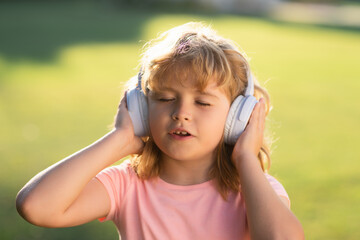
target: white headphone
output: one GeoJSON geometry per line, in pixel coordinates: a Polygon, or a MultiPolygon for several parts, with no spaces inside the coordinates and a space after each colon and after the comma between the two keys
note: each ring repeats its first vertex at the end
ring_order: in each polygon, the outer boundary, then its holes
{"type": "MultiPolygon", "coordinates": [[[[224,133],[224,139],[227,144],[235,144],[237,140],[240,135],[244,130],[250,118],[252,112],[257,101],[254,95],[254,84],[252,75],[250,69],[247,72],[248,83],[244,95],[239,95],[233,102],[229,110],[225,126],[224,133]]],[[[146,97],[144,93],[141,88],[141,83],[142,73],[141,70],[137,76],[138,82],[136,86],[132,88],[127,91],[127,106],[134,128],[134,132],[136,136],[148,136],[150,132],[148,120],[148,106],[146,97]]],[[[136,79],[136,76],[132,77],[136,79]]]]}

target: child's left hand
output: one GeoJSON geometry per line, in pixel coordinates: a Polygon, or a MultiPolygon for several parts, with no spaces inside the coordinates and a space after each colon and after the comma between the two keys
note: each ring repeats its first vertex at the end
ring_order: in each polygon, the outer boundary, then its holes
{"type": "Polygon", "coordinates": [[[232,160],[236,167],[238,165],[239,161],[250,156],[252,159],[254,155],[256,158],[262,146],[265,124],[266,111],[265,100],[261,97],[259,101],[255,106],[251,116],[249,122],[244,131],[240,136],[235,144],[234,149],[232,155],[232,160]]]}

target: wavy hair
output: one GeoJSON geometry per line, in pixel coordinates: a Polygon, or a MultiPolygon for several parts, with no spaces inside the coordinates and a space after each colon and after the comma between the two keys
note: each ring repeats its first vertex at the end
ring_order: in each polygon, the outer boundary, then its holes
{"type": "MultiPolygon", "coordinates": [[[[149,91],[161,89],[170,83],[165,80],[170,79],[181,82],[191,79],[199,90],[204,90],[210,81],[216,81],[219,88],[224,92],[231,102],[240,94],[244,94],[247,84],[249,65],[245,54],[230,40],[221,37],[211,28],[200,23],[191,22],[174,28],[161,34],[158,38],[151,41],[144,46],[144,51],[141,62],[142,80],[142,88],[147,96],[149,91]]],[[[216,159],[209,173],[209,177],[216,180],[217,189],[224,199],[227,199],[228,191],[240,192],[240,183],[237,171],[231,160],[231,156],[234,146],[226,144],[222,138],[217,148],[216,159]]],[[[159,176],[161,165],[161,152],[150,136],[146,141],[145,147],[142,154],[131,159],[131,165],[141,179],[149,179],[153,177],[159,176]]],[[[269,139],[264,138],[263,144],[258,155],[259,162],[264,172],[270,168],[270,144],[269,139]]],[[[265,98],[268,113],[270,109],[270,99],[267,91],[254,79],[254,94],[257,99],[261,97],[265,98]]]]}

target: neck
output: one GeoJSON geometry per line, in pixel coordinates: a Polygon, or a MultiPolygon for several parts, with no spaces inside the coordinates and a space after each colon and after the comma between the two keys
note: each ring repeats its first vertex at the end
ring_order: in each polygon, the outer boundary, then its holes
{"type": "Polygon", "coordinates": [[[179,160],[173,159],[163,154],[161,158],[161,165],[160,178],[165,181],[172,184],[177,185],[193,185],[202,183],[210,180],[209,172],[216,158],[213,156],[207,158],[194,160],[179,160]]]}

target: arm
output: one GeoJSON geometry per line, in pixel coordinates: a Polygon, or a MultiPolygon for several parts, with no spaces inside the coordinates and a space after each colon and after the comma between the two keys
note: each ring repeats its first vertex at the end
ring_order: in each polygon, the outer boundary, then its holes
{"type": "Polygon", "coordinates": [[[141,152],[143,147],[143,143],[140,138],[134,136],[131,120],[126,108],[124,97],[119,106],[115,124],[115,129],[94,143],[44,170],[31,179],[20,191],[17,196],[16,203],[18,211],[26,220],[36,225],[47,227],[64,227],[82,224],[103,216],[107,215],[110,209],[110,202],[109,197],[103,185],[94,176],[103,169],[130,154],[141,152]]]}
{"type": "Polygon", "coordinates": [[[265,107],[264,100],[262,99],[255,107],[248,125],[245,130],[239,138],[234,148],[232,159],[236,167],[240,177],[241,187],[245,203],[251,239],[304,239],[304,234],[301,224],[280,197],[275,192],[270,185],[263,172],[258,162],[257,156],[261,146],[263,137],[265,118],[265,107]]]}

